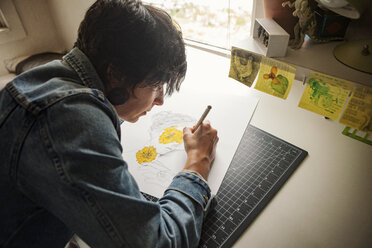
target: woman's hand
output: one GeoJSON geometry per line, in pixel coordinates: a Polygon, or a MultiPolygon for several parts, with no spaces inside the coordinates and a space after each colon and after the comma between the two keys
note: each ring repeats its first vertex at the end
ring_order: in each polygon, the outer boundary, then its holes
{"type": "Polygon", "coordinates": [[[211,167],[213,161],[215,157],[216,145],[219,139],[217,135],[217,130],[211,127],[209,121],[206,121],[201,124],[197,130],[187,127],[184,128],[183,133],[184,144],[187,155],[187,160],[184,169],[185,169],[197,172],[205,179],[207,180],[211,167]]]}

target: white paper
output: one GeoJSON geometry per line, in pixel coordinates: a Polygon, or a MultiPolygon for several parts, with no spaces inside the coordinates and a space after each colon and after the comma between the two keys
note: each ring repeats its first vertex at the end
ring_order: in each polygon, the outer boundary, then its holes
{"type": "MultiPolygon", "coordinates": [[[[122,134],[123,158],[128,164],[129,170],[136,180],[141,191],[156,197],[161,197],[175,175],[183,169],[186,159],[183,143],[159,144],[159,138],[164,128],[172,127],[182,131],[184,126],[193,127],[208,105],[213,106],[206,119],[210,121],[213,128],[217,128],[219,139],[216,151],[216,157],[209,175],[208,182],[213,194],[216,194],[220,186],[244,132],[253,114],[259,99],[252,96],[248,87],[232,79],[227,78],[216,78],[207,74],[187,77],[180,91],[165,99],[164,106],[154,107],[152,111],[135,123],[122,123],[122,134]],[[137,160],[136,153],[149,145],[155,148],[158,155],[152,162],[140,164],[137,160]]],[[[191,70],[199,70],[194,65],[191,70]]],[[[226,69],[228,71],[228,60],[227,62],[226,69]]],[[[188,72],[192,75],[199,75],[188,72]]]]}

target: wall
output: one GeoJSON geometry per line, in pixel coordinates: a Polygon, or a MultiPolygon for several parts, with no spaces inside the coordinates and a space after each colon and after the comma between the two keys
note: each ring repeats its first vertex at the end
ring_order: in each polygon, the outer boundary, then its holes
{"type": "Polygon", "coordinates": [[[80,23],[83,18],[86,11],[94,2],[94,0],[47,0],[50,11],[57,29],[57,32],[61,35],[63,44],[66,49],[71,49],[75,41],[76,41],[78,28],[80,23]]]}
{"type": "Polygon", "coordinates": [[[368,39],[372,39],[372,1],[369,7],[368,7],[362,15],[360,19],[354,20],[351,21],[349,25],[345,36],[347,40],[355,40],[368,39]]]}
{"type": "Polygon", "coordinates": [[[7,74],[7,70],[5,69],[4,60],[14,58],[20,56],[50,51],[61,51],[65,49],[64,45],[61,41],[59,34],[56,30],[56,26],[54,25],[54,21],[49,11],[47,0],[13,0],[14,5],[24,27],[27,36],[23,39],[6,43],[0,45],[0,75],[7,74]]]}

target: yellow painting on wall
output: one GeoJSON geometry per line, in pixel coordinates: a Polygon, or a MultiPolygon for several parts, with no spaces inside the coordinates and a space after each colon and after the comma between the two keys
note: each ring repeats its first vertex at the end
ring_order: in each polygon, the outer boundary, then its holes
{"type": "Polygon", "coordinates": [[[274,96],[284,99],[286,99],[288,95],[292,85],[295,76],[296,68],[287,64],[276,60],[263,57],[261,62],[261,66],[257,81],[255,88],[256,89],[274,96]]]}
{"type": "Polygon", "coordinates": [[[354,89],[351,97],[345,110],[340,119],[340,123],[359,130],[367,132],[372,134],[372,87],[369,87],[361,85],[357,85],[354,89]]]}
{"type": "Polygon", "coordinates": [[[337,120],[342,110],[353,87],[354,83],[349,81],[334,77],[324,74],[318,72],[312,71],[307,81],[307,84],[304,92],[298,106],[334,120],[337,120]]]}
{"type": "Polygon", "coordinates": [[[263,56],[255,53],[238,48],[232,46],[231,52],[231,56],[229,76],[230,77],[250,87],[253,83],[258,73],[260,66],[261,60],[263,56]]]}

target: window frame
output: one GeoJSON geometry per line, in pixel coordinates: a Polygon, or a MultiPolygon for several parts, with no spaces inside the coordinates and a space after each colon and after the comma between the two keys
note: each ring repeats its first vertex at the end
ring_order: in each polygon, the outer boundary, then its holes
{"type": "Polygon", "coordinates": [[[9,30],[9,25],[1,8],[0,9],[0,32],[7,31],[9,30]]]}
{"type": "Polygon", "coordinates": [[[21,20],[15,7],[14,1],[12,0],[0,0],[0,9],[1,9],[5,19],[8,26],[8,28],[4,30],[6,31],[4,32],[0,32],[0,45],[18,40],[20,40],[26,37],[26,33],[22,24],[21,20]]]}

